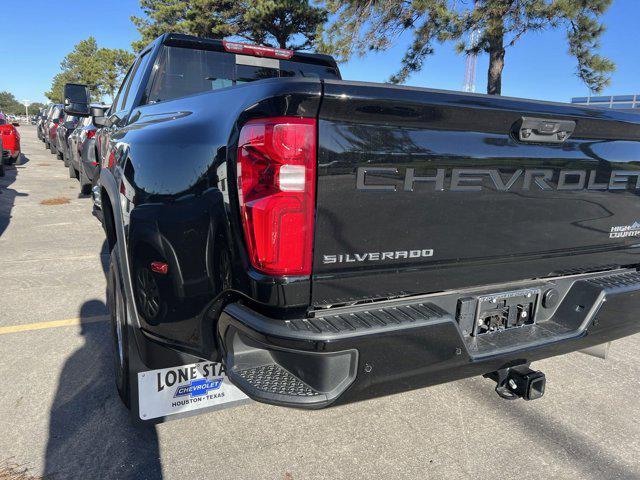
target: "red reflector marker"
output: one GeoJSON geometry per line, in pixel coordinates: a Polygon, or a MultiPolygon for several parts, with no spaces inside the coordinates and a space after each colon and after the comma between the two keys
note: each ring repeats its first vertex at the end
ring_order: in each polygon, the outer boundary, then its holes
{"type": "Polygon", "coordinates": [[[223,46],[227,52],[263,57],[289,59],[293,56],[294,52],[292,50],[268,47],[257,45],[248,44],[240,42],[232,42],[223,40],[223,46]]]}
{"type": "Polygon", "coordinates": [[[316,119],[289,117],[275,117],[250,121],[242,128],[239,138],[237,172],[240,204],[243,226],[248,252],[253,266],[263,273],[280,276],[289,275],[310,275],[312,266],[316,177],[316,119]]]}
{"type": "Polygon", "coordinates": [[[164,275],[168,273],[168,264],[164,262],[157,261],[153,261],[150,266],[152,271],[159,274],[163,274],[164,275]]]}

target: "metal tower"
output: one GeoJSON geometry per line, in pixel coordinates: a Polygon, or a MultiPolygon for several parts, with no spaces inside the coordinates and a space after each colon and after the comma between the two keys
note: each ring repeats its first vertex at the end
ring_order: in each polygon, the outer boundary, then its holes
{"type": "MultiPolygon", "coordinates": [[[[466,57],[465,74],[463,87],[463,91],[468,92],[475,92],[476,84],[475,86],[476,75],[477,55],[473,53],[469,53],[466,57]]],[[[479,30],[474,30],[470,33],[467,46],[469,48],[477,43],[479,36],[479,30]]],[[[473,4],[476,9],[476,1],[474,0],[473,4]]]]}

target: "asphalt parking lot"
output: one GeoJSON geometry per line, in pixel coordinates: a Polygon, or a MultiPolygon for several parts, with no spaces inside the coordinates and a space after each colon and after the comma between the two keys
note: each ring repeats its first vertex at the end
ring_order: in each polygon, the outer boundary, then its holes
{"type": "Polygon", "coordinates": [[[248,405],[171,422],[145,429],[132,426],[117,396],[112,375],[112,361],[105,302],[105,266],[107,262],[102,229],[90,212],[91,199],[79,196],[78,182],[69,178],[66,168],[37,140],[34,127],[21,126],[23,162],[0,179],[0,459],[0,479],[18,478],[16,472],[27,470],[25,478],[196,479],[272,479],[447,478],[604,479],[640,478],[640,335],[615,342],[606,362],[577,352],[533,365],[547,374],[547,395],[534,402],[500,400],[495,394],[489,380],[477,378],[316,412],[298,411],[253,403],[248,405]],[[20,466],[10,474],[8,465],[20,466]]]}

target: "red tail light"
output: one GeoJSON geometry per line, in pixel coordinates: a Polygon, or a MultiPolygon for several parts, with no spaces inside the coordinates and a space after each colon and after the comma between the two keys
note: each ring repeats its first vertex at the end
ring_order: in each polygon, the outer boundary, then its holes
{"type": "Polygon", "coordinates": [[[231,42],[224,40],[223,45],[227,52],[236,53],[261,57],[265,57],[285,59],[289,59],[293,56],[294,52],[291,50],[279,48],[275,48],[249,44],[238,42],[231,42]]]}
{"type": "Polygon", "coordinates": [[[271,275],[311,275],[316,174],[316,119],[285,117],[251,120],[242,129],[239,136],[237,168],[239,196],[244,233],[251,262],[256,269],[271,275]]]}
{"type": "Polygon", "coordinates": [[[86,134],[87,139],[89,139],[94,138],[96,131],[94,130],[88,130],[86,134]]]}

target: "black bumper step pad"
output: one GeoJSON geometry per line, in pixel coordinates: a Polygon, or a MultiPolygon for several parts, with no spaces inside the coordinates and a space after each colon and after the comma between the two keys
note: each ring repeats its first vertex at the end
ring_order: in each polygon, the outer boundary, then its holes
{"type": "Polygon", "coordinates": [[[297,397],[311,397],[320,395],[319,393],[286,370],[277,364],[269,364],[245,369],[235,372],[254,388],[260,392],[297,397]]]}

